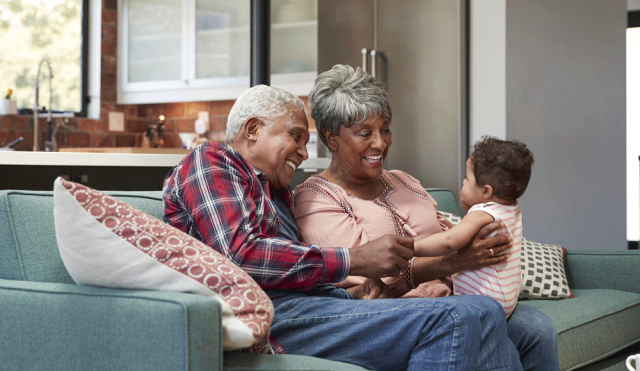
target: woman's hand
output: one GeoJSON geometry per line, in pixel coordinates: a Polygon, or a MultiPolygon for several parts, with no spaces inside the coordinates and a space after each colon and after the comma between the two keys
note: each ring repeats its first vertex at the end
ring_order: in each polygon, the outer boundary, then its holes
{"type": "Polygon", "coordinates": [[[352,287],[347,290],[351,295],[354,299],[363,300],[380,299],[389,298],[393,298],[393,295],[390,293],[389,288],[384,282],[377,278],[373,279],[368,279],[363,283],[357,286],[352,287]]]}
{"type": "Polygon", "coordinates": [[[507,261],[508,255],[503,253],[511,246],[511,238],[507,236],[500,236],[486,237],[495,231],[505,227],[504,223],[497,223],[493,222],[486,225],[477,233],[468,245],[451,254],[445,256],[450,262],[455,271],[454,273],[464,270],[473,270],[507,261]]]}

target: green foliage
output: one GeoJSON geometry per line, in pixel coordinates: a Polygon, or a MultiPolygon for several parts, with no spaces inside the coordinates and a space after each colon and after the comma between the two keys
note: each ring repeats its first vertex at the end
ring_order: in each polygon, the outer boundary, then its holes
{"type": "MultiPolygon", "coordinates": [[[[0,90],[5,91],[10,88],[14,90],[12,98],[17,100],[19,107],[32,108],[34,100],[33,89],[38,64],[45,55],[49,57],[53,74],[52,86],[53,92],[52,109],[63,111],[80,111],[81,54],[82,36],[81,23],[82,17],[82,0],[0,0],[0,36],[3,46],[0,50],[0,90]]],[[[40,81],[39,105],[49,106],[49,84],[46,77],[49,72],[43,63],[40,81]]]]}

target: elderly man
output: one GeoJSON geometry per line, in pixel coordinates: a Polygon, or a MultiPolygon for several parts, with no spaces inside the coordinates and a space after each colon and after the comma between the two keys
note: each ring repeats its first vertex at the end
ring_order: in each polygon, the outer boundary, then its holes
{"type": "Polygon", "coordinates": [[[226,144],[206,143],[197,147],[168,174],[164,184],[165,221],[199,239],[227,257],[247,272],[268,293],[275,307],[271,342],[275,352],[310,355],[355,364],[374,370],[522,370],[516,349],[508,338],[505,319],[500,304],[481,295],[431,299],[384,299],[388,292],[378,278],[399,275],[413,255],[411,237],[386,236],[356,248],[315,246],[302,244],[291,212],[292,200],[289,184],[296,168],[307,158],[308,124],[303,104],[300,99],[283,90],[265,86],[255,86],[241,95],[229,114],[226,144]],[[340,282],[350,274],[370,277],[367,282],[349,291],[335,288],[331,283],[340,282]]]}

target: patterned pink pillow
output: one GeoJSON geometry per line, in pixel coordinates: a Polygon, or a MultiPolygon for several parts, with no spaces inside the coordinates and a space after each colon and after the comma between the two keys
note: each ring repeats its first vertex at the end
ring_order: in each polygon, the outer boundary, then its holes
{"type": "Polygon", "coordinates": [[[253,346],[252,351],[265,352],[270,351],[269,342],[270,326],[275,310],[267,295],[249,275],[218,252],[183,232],[128,205],[110,196],[85,186],[59,178],[54,182],[55,223],[58,246],[63,261],[69,273],[77,284],[130,289],[142,289],[185,292],[209,296],[219,301],[223,311],[223,344],[225,350],[234,350],[253,346]]]}

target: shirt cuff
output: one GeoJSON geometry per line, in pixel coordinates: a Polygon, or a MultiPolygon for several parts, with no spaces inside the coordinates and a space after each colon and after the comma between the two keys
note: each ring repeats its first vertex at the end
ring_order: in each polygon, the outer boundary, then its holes
{"type": "Polygon", "coordinates": [[[347,248],[341,247],[325,247],[321,248],[323,255],[324,264],[323,265],[324,269],[323,276],[323,283],[335,283],[343,281],[349,275],[350,267],[350,256],[347,248]]]}

